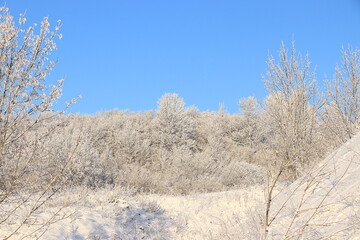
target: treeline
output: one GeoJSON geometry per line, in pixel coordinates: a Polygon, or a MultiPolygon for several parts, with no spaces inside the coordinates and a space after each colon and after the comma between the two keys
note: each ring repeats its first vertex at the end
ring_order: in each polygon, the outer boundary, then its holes
{"type": "MultiPolygon", "coordinates": [[[[166,94],[162,96],[155,111],[136,113],[115,110],[98,114],[94,116],[78,115],[69,115],[60,120],[62,125],[54,139],[63,139],[59,151],[70,152],[73,146],[78,143],[76,151],[79,156],[74,157],[71,173],[73,181],[95,187],[107,184],[116,184],[142,192],[179,193],[219,191],[264,182],[269,172],[282,170],[282,179],[293,180],[324,157],[327,153],[346,141],[356,133],[359,124],[360,106],[360,68],[359,49],[344,49],[342,62],[336,66],[334,78],[326,83],[326,92],[321,92],[316,84],[315,74],[311,69],[310,60],[295,52],[294,42],[289,51],[282,44],[278,59],[269,56],[267,74],[263,79],[269,94],[262,103],[252,96],[239,101],[239,114],[228,114],[222,107],[216,112],[199,112],[195,106],[186,107],[183,99],[176,94],[166,94]]],[[[58,141],[49,141],[59,145],[58,141]]]]}
{"type": "Polygon", "coordinates": [[[193,192],[206,192],[226,190],[237,187],[263,183],[266,175],[265,169],[260,164],[261,155],[257,148],[256,143],[262,141],[250,124],[246,117],[238,115],[230,115],[223,111],[215,112],[199,112],[195,107],[185,107],[184,101],[176,94],[165,94],[159,101],[158,110],[141,113],[134,113],[116,110],[97,114],[93,116],[87,115],[68,115],[62,119],[58,119],[60,126],[48,142],[52,158],[60,160],[62,165],[68,158],[69,153],[75,152],[68,170],[69,178],[68,185],[85,185],[92,188],[107,186],[107,184],[118,185],[141,192],[148,192],[182,194],[193,192]]]}
{"type": "MultiPolygon", "coordinates": [[[[62,176],[68,186],[83,185],[93,188],[114,185],[122,186],[140,192],[147,192],[185,194],[192,192],[205,192],[225,190],[264,182],[269,172],[282,170],[282,179],[291,180],[295,179],[325,156],[328,152],[353,136],[356,132],[359,121],[360,109],[359,83],[360,79],[359,64],[359,49],[343,50],[343,62],[336,67],[336,73],[333,80],[328,82],[326,95],[317,89],[315,75],[311,70],[309,60],[297,54],[293,45],[289,52],[282,45],[277,61],[271,55],[268,60],[268,71],[264,79],[269,94],[262,103],[252,96],[239,101],[239,114],[228,114],[222,107],[216,112],[200,112],[195,106],[186,107],[183,99],[176,94],[166,94],[159,100],[157,109],[153,111],[135,113],[115,110],[97,114],[92,116],[71,114],[46,120],[29,131],[21,149],[25,149],[29,147],[38,154],[42,151],[43,157],[31,166],[31,176],[40,176],[45,172],[53,179],[53,173],[63,172],[62,176]],[[40,135],[45,137],[41,140],[40,135]]],[[[1,186],[6,189],[11,177],[4,164],[1,186]]]]}
{"type": "MultiPolygon", "coordinates": [[[[120,186],[139,192],[182,194],[197,192],[221,191],[244,186],[263,183],[269,175],[281,171],[281,178],[290,181],[295,179],[325,156],[331,150],[343,143],[355,134],[359,125],[360,105],[360,94],[359,49],[344,49],[342,62],[335,69],[336,73],[333,80],[327,82],[326,92],[319,91],[307,57],[303,58],[295,52],[294,43],[289,52],[282,44],[278,59],[269,56],[267,74],[263,80],[270,94],[261,102],[252,96],[239,101],[239,114],[229,114],[222,107],[216,112],[200,112],[195,106],[186,107],[183,99],[176,94],[167,93],[162,96],[155,111],[141,112],[136,113],[116,110],[90,115],[69,114],[56,116],[42,113],[39,118],[18,140],[6,146],[7,156],[12,158],[3,158],[0,187],[5,190],[18,185],[22,189],[26,188],[21,184],[34,180],[43,181],[56,180],[60,185],[73,186],[85,185],[92,188],[103,187],[107,185],[120,186]],[[24,172],[18,167],[24,165],[24,172]],[[59,178],[53,176],[59,173],[59,178]]],[[[21,124],[27,124],[27,119],[15,120],[17,128],[12,131],[19,131],[21,124]]]]}

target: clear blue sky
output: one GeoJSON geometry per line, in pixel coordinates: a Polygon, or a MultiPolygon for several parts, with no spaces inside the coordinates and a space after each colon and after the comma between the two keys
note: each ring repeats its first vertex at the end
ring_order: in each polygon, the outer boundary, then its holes
{"type": "Polygon", "coordinates": [[[52,73],[51,78],[58,78],[66,76],[63,99],[68,100],[80,94],[84,97],[71,107],[70,112],[92,113],[116,108],[137,111],[155,109],[159,98],[166,92],[175,92],[182,96],[188,105],[195,105],[201,110],[218,110],[219,103],[223,103],[229,112],[237,112],[237,101],[241,98],[253,95],[263,99],[266,93],[260,76],[266,72],[266,60],[268,52],[276,56],[282,40],[289,47],[293,34],[296,41],[296,48],[303,53],[309,52],[311,61],[316,68],[318,80],[324,80],[324,74],[332,77],[335,63],[340,61],[340,48],[349,45],[360,47],[360,0],[264,0],[260,1],[250,0],[118,0],[88,1],[60,0],[8,0],[6,4],[14,16],[25,11],[29,23],[40,22],[43,16],[48,16],[54,24],[59,19],[63,21],[62,33],[64,37],[58,44],[59,50],[53,55],[60,60],[52,73]]]}

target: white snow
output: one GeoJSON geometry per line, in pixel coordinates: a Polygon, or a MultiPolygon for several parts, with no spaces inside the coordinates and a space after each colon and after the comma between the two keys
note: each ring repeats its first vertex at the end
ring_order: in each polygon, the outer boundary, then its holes
{"type": "Polygon", "coordinates": [[[298,234],[302,234],[301,239],[360,239],[360,233],[359,229],[360,225],[360,135],[357,135],[337,150],[331,154],[312,170],[311,174],[299,179],[282,192],[275,200],[272,215],[278,214],[271,229],[271,234],[274,239],[279,239],[280,236],[287,235],[289,239],[297,239],[298,234]]]}
{"type": "MultiPolygon", "coordinates": [[[[172,196],[154,195],[132,196],[118,190],[99,190],[95,192],[84,193],[74,197],[74,192],[67,193],[49,203],[46,211],[40,212],[36,214],[39,223],[50,218],[55,211],[62,205],[67,205],[62,214],[68,216],[50,225],[46,232],[39,239],[72,239],[76,240],[89,239],[220,239],[224,236],[235,236],[239,233],[237,227],[245,217],[246,212],[258,202],[259,198],[263,198],[261,186],[242,190],[225,192],[201,194],[196,194],[188,196],[172,196]]],[[[20,232],[14,239],[20,238],[36,227],[35,225],[29,225],[22,228],[20,232]]],[[[6,236],[5,229],[1,229],[1,235],[6,236]]],[[[30,236],[26,239],[33,239],[40,234],[30,236]]]]}

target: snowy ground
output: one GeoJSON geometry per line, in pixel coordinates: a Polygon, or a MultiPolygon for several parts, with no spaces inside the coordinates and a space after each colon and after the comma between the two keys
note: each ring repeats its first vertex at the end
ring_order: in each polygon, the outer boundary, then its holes
{"type": "Polygon", "coordinates": [[[295,239],[360,239],[360,135],[357,135],[313,168],[311,172],[293,183],[287,188],[273,201],[272,216],[278,216],[274,219],[269,235],[276,239],[295,239]]]}
{"type": "MultiPolygon", "coordinates": [[[[65,218],[50,225],[46,232],[39,239],[72,239],[76,240],[91,239],[238,239],[239,227],[248,211],[255,207],[258,201],[263,198],[262,187],[254,187],[243,190],[185,196],[163,196],[157,195],[129,196],[123,192],[115,190],[104,190],[87,193],[69,193],[49,203],[46,211],[37,213],[38,223],[49,218],[60,206],[65,205],[69,206],[62,213],[65,218]]],[[[19,239],[29,233],[39,225],[34,223],[22,228],[19,235],[15,235],[13,239],[19,239]]],[[[11,228],[1,230],[2,237],[6,235],[6,231],[10,232],[11,228]]],[[[33,239],[37,236],[34,234],[25,239],[33,239]]]]}

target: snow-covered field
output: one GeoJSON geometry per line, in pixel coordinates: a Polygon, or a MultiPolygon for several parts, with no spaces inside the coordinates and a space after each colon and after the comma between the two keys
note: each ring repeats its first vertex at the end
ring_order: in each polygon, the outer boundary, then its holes
{"type": "MultiPolygon", "coordinates": [[[[131,196],[123,191],[115,190],[101,190],[86,193],[81,190],[66,193],[48,203],[47,210],[36,213],[37,223],[28,224],[21,229],[20,234],[15,235],[13,239],[19,239],[34,230],[42,222],[50,218],[60,207],[67,206],[57,218],[64,218],[52,224],[39,239],[74,239],[78,240],[87,239],[233,239],[239,235],[239,228],[248,212],[257,205],[258,201],[263,199],[262,186],[235,191],[182,196],[144,195],[131,196]]],[[[6,229],[1,229],[2,236],[6,235],[6,231],[11,232],[11,225],[6,229]]],[[[35,239],[38,234],[29,235],[27,239],[35,239]]]]}

